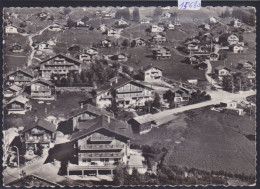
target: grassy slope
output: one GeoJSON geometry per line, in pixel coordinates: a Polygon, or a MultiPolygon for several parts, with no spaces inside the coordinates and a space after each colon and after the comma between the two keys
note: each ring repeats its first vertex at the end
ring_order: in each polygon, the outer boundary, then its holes
{"type": "Polygon", "coordinates": [[[254,119],[249,120],[249,118],[244,116],[235,116],[211,111],[207,109],[200,109],[187,112],[187,123],[188,125],[187,134],[184,141],[175,148],[171,148],[165,159],[165,165],[170,165],[170,164],[192,168],[195,168],[209,170],[224,170],[233,173],[255,174],[255,142],[250,141],[242,134],[255,134],[255,123],[254,119]]]}

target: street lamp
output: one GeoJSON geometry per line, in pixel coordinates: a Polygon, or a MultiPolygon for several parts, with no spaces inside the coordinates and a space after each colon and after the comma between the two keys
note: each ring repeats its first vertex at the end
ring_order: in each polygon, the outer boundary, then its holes
{"type": "Polygon", "coordinates": [[[16,147],[17,153],[17,160],[18,174],[19,176],[18,177],[20,180],[20,167],[19,163],[20,165],[19,154],[19,150],[17,146],[13,146],[15,149],[16,147]]]}

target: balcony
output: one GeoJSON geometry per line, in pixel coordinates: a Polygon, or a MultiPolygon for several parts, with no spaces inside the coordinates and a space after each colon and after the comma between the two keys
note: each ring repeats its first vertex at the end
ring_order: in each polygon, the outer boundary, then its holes
{"type": "Polygon", "coordinates": [[[89,139],[92,141],[111,141],[115,139],[114,137],[108,137],[106,136],[98,137],[93,136],[89,139]]]}
{"type": "Polygon", "coordinates": [[[81,166],[72,164],[68,164],[67,168],[68,168],[69,171],[73,171],[86,170],[108,170],[115,169],[116,167],[116,165],[106,165],[102,166],[96,165],[91,165],[81,166]]]}
{"type": "Polygon", "coordinates": [[[113,150],[118,149],[120,150],[124,148],[124,145],[109,145],[103,144],[99,145],[89,144],[85,144],[87,145],[79,146],[80,151],[81,150],[113,150]]]}
{"type": "Polygon", "coordinates": [[[82,156],[86,158],[122,158],[123,154],[123,153],[118,152],[115,152],[111,153],[84,153],[82,156]]]}
{"type": "Polygon", "coordinates": [[[24,141],[28,143],[47,143],[51,142],[51,139],[49,138],[43,139],[45,138],[35,138],[37,139],[33,138],[24,138],[26,139],[21,139],[24,141]]]}

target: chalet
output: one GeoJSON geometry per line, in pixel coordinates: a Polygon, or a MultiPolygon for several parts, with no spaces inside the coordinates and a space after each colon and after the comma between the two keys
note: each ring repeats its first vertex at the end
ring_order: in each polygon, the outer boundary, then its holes
{"type": "Polygon", "coordinates": [[[5,105],[5,109],[8,113],[8,115],[11,114],[24,114],[28,111],[31,110],[31,105],[29,105],[28,101],[30,100],[22,96],[18,96],[12,99],[5,105]]]}
{"type": "Polygon", "coordinates": [[[239,19],[234,19],[234,22],[233,20],[234,25],[232,25],[236,28],[240,28],[242,25],[242,21],[239,19]]]}
{"type": "Polygon", "coordinates": [[[8,34],[17,34],[18,32],[18,28],[14,26],[10,25],[9,25],[5,27],[5,33],[8,34]]]}
{"type": "Polygon", "coordinates": [[[16,85],[13,85],[11,86],[5,91],[4,92],[4,97],[8,97],[6,98],[11,97],[12,97],[20,95],[20,94],[22,91],[24,89],[16,85]]]}
{"type": "Polygon", "coordinates": [[[103,33],[108,31],[110,29],[104,24],[100,25],[100,27],[98,29],[103,33]]]}
{"type": "Polygon", "coordinates": [[[38,14],[39,18],[44,19],[48,17],[48,14],[46,12],[42,12],[38,14]]]}
{"type": "Polygon", "coordinates": [[[163,18],[170,18],[171,17],[171,13],[167,12],[163,12],[162,17],[163,18]]]}
{"type": "Polygon", "coordinates": [[[216,53],[212,52],[214,53],[210,53],[209,58],[210,56],[210,61],[217,61],[219,59],[219,55],[220,54],[216,53]]]}
{"type": "Polygon", "coordinates": [[[153,125],[155,125],[155,123],[154,119],[151,114],[145,114],[145,115],[134,117],[127,121],[127,123],[131,125],[133,133],[135,134],[139,134],[141,135],[146,133],[150,131],[151,131],[153,125]]]}
{"type": "Polygon", "coordinates": [[[60,54],[43,61],[39,63],[41,76],[43,78],[50,79],[52,75],[57,75],[65,77],[67,77],[67,74],[71,71],[81,72],[81,62],[70,57],[60,54]]]}
{"type": "Polygon", "coordinates": [[[112,44],[110,40],[106,39],[105,39],[101,41],[101,45],[102,47],[106,47],[107,48],[112,46],[112,44]]]}
{"type": "Polygon", "coordinates": [[[98,55],[99,54],[97,50],[98,49],[93,48],[89,48],[86,52],[87,54],[94,55],[98,55]]]}
{"type": "Polygon", "coordinates": [[[34,77],[34,73],[31,70],[27,69],[16,69],[18,70],[9,74],[5,77],[5,82],[7,85],[11,85],[16,84],[14,85],[22,86],[27,84],[31,82],[34,77]]]}
{"type": "Polygon", "coordinates": [[[200,47],[198,44],[194,43],[190,43],[189,45],[188,43],[188,50],[195,51],[199,51],[200,47]]]}
{"type": "Polygon", "coordinates": [[[126,62],[128,60],[128,56],[126,54],[122,53],[115,55],[117,58],[116,57],[117,61],[122,62],[126,62]]]}
{"type": "Polygon", "coordinates": [[[68,120],[72,120],[73,126],[73,130],[78,129],[79,131],[82,127],[83,124],[83,128],[85,123],[85,122],[89,120],[93,119],[102,115],[113,117],[114,117],[114,114],[103,109],[97,107],[90,104],[86,104],[86,105],[81,104],[80,108],[74,110],[69,114],[68,119],[68,120]]]}
{"type": "Polygon", "coordinates": [[[198,81],[198,79],[189,79],[186,81],[190,84],[192,84],[197,85],[198,81]]]}
{"type": "Polygon", "coordinates": [[[230,75],[230,71],[232,71],[230,69],[224,66],[217,66],[215,69],[215,73],[221,81],[223,78],[223,76],[230,75]]]}
{"type": "Polygon", "coordinates": [[[79,55],[79,60],[82,62],[87,63],[91,63],[92,61],[92,55],[87,53],[84,53],[79,55]]]}
{"type": "Polygon", "coordinates": [[[88,122],[85,122],[84,129],[81,130],[72,134],[71,141],[74,142],[75,154],[76,160],[73,164],[69,162],[67,168],[67,174],[69,177],[71,173],[76,173],[82,176],[92,174],[96,175],[103,174],[108,174],[113,175],[113,171],[116,167],[116,163],[122,163],[127,165],[130,157],[130,140],[132,135],[132,131],[130,126],[126,123],[122,121],[117,120],[113,118],[104,116],[100,116],[88,122]]]}
{"type": "Polygon", "coordinates": [[[77,21],[76,23],[76,27],[89,27],[89,26],[86,22],[79,20],[81,21],[77,21]]]}
{"type": "Polygon", "coordinates": [[[244,51],[244,47],[241,45],[233,45],[232,44],[231,49],[234,53],[242,53],[244,51]]]}
{"type": "Polygon", "coordinates": [[[55,98],[55,87],[53,83],[47,80],[42,79],[38,79],[34,81],[30,84],[30,96],[32,99],[45,100],[54,100],[55,98]]]}
{"type": "Polygon", "coordinates": [[[146,41],[142,38],[136,38],[135,41],[135,46],[146,46],[146,41]]]}
{"type": "Polygon", "coordinates": [[[111,13],[107,13],[103,15],[103,18],[107,19],[112,17],[112,14],[111,13]]]}
{"type": "Polygon", "coordinates": [[[142,24],[149,24],[150,22],[150,21],[146,19],[143,19],[139,22],[142,24]]]}
{"type": "Polygon", "coordinates": [[[152,25],[151,28],[151,32],[155,33],[159,33],[164,31],[164,27],[163,27],[156,25],[152,25]]]}
{"type": "Polygon", "coordinates": [[[165,36],[160,34],[157,34],[152,37],[152,41],[155,42],[161,43],[166,42],[166,37],[165,36]]]}
{"type": "Polygon", "coordinates": [[[160,8],[164,11],[166,11],[170,10],[171,7],[169,6],[164,7],[160,8]]]}
{"type": "Polygon", "coordinates": [[[246,76],[252,84],[254,84],[256,80],[256,72],[252,70],[248,72],[247,71],[246,76]]]}
{"type": "Polygon", "coordinates": [[[130,24],[126,21],[128,20],[126,20],[122,18],[116,22],[116,25],[119,26],[127,26],[130,24]]]}
{"type": "Polygon", "coordinates": [[[21,142],[25,144],[26,148],[27,151],[31,151],[35,152],[39,146],[41,146],[45,148],[47,148],[51,147],[51,143],[52,143],[55,141],[56,135],[55,133],[57,128],[54,124],[45,120],[40,119],[37,123],[28,125],[22,131],[20,135],[20,138],[21,142]]]}
{"type": "Polygon", "coordinates": [[[11,52],[18,53],[23,51],[23,49],[21,45],[15,44],[14,44],[11,49],[11,52]]]}
{"type": "Polygon", "coordinates": [[[155,59],[169,59],[171,58],[171,54],[170,50],[166,47],[157,47],[159,48],[155,48],[153,51],[153,54],[155,59]]]}
{"type": "Polygon", "coordinates": [[[204,27],[205,30],[210,30],[210,28],[211,28],[209,24],[205,24],[204,27]]]}
{"type": "Polygon", "coordinates": [[[201,58],[201,57],[196,55],[193,55],[189,57],[189,63],[192,64],[197,64],[202,61],[200,60],[201,58]]]}
{"type": "Polygon", "coordinates": [[[239,43],[239,36],[237,34],[233,34],[225,33],[220,36],[219,37],[219,42],[227,43],[229,45],[235,45],[239,43]]]}
{"type": "Polygon", "coordinates": [[[175,27],[174,24],[170,23],[167,24],[167,29],[170,30],[174,30],[175,27]]]}
{"type": "Polygon", "coordinates": [[[253,63],[247,60],[240,60],[237,65],[237,68],[240,69],[253,69],[254,65],[253,63]]]}
{"type": "Polygon", "coordinates": [[[107,31],[107,36],[112,37],[119,37],[119,35],[120,35],[118,30],[114,29],[111,29],[107,31]]]}
{"type": "Polygon", "coordinates": [[[180,87],[176,87],[172,89],[170,89],[171,93],[174,96],[172,96],[175,103],[180,103],[185,101],[189,101],[190,95],[190,90],[185,88],[181,86],[180,87]]]}
{"type": "Polygon", "coordinates": [[[47,42],[43,42],[39,44],[37,50],[41,51],[45,51],[50,49],[50,46],[47,42]]]}
{"type": "Polygon", "coordinates": [[[119,107],[129,107],[144,106],[146,101],[152,100],[153,96],[152,89],[141,84],[133,80],[127,78],[121,77],[116,77],[116,79],[108,84],[105,85],[97,89],[97,94],[95,97],[95,103],[96,103],[98,107],[102,108],[106,107],[111,106],[113,98],[116,101],[119,107]],[[114,92],[115,93],[115,97],[113,97],[114,92]]]}
{"type": "Polygon", "coordinates": [[[61,25],[57,23],[55,23],[51,25],[48,29],[51,31],[61,31],[62,29],[61,25]]]}
{"type": "Polygon", "coordinates": [[[141,70],[142,77],[145,82],[156,82],[161,81],[162,75],[162,69],[158,67],[150,65],[149,65],[145,67],[141,70]]]}
{"type": "Polygon", "coordinates": [[[95,14],[96,16],[100,16],[102,14],[101,11],[96,11],[95,14]]]}
{"type": "Polygon", "coordinates": [[[218,19],[215,17],[210,17],[209,21],[211,21],[209,22],[214,24],[218,22],[218,19]]]}

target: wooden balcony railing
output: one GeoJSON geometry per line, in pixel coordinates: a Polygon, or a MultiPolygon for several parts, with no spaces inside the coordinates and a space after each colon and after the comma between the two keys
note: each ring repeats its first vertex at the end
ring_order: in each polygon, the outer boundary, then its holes
{"type": "Polygon", "coordinates": [[[87,145],[79,146],[79,149],[84,150],[103,150],[122,149],[124,148],[124,145],[109,145],[103,144],[99,145],[89,144],[85,144],[87,145]]]}

